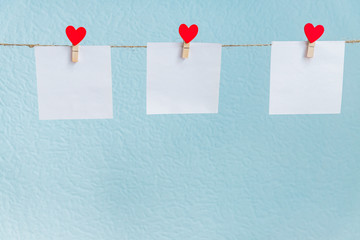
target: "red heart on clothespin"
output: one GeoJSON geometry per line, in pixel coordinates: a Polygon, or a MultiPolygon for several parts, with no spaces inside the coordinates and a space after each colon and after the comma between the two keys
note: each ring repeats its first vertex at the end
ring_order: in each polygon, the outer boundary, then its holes
{"type": "Polygon", "coordinates": [[[308,39],[309,42],[312,43],[319,39],[321,37],[324,32],[324,27],[321,25],[317,25],[315,28],[311,23],[307,23],[304,28],[304,30],[305,34],[308,39]]]}
{"type": "Polygon", "coordinates": [[[80,27],[77,29],[76,29],[72,26],[68,26],[66,29],[66,34],[67,36],[74,46],[75,46],[81,42],[84,38],[86,34],[86,29],[84,27],[80,27]]]}
{"type": "Polygon", "coordinates": [[[179,28],[179,31],[180,35],[186,44],[192,41],[196,36],[198,32],[198,26],[194,24],[189,27],[186,26],[188,25],[182,24],[181,24],[179,28]]]}

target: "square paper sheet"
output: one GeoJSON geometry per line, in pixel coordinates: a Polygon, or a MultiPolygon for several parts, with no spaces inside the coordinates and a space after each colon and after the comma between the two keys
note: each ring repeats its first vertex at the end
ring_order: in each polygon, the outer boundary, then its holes
{"type": "Polygon", "coordinates": [[[184,60],[181,56],[183,43],[148,43],[147,48],[147,114],[175,114],[198,113],[217,113],[218,109],[219,87],[221,63],[221,44],[199,43],[191,43],[190,46],[189,58],[184,60]]]}
{"type": "Polygon", "coordinates": [[[291,42],[272,42],[271,55],[270,94],[269,114],[335,114],[341,112],[344,59],[345,45],[345,41],[317,41],[315,45],[314,58],[306,58],[307,42],[302,42],[293,41],[291,42]]]}
{"type": "Polygon", "coordinates": [[[75,63],[71,62],[71,48],[66,46],[50,47],[35,47],[36,67],[38,93],[39,115],[40,120],[63,119],[104,119],[113,117],[112,96],[111,61],[111,52],[109,46],[80,46],[79,51],[79,62],[75,63]]]}

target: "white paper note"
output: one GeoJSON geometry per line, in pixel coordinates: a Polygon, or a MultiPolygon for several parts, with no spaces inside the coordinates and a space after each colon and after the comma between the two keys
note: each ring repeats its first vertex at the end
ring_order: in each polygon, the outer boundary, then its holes
{"type": "Polygon", "coordinates": [[[181,57],[183,43],[148,43],[147,48],[147,114],[175,114],[198,113],[217,113],[218,109],[219,87],[221,63],[221,44],[199,43],[191,43],[190,46],[189,58],[185,59],[181,57]]]}
{"type": "Polygon", "coordinates": [[[104,119],[113,117],[112,96],[111,57],[111,51],[109,46],[80,46],[79,51],[79,62],[73,63],[71,60],[71,47],[61,46],[56,47],[50,46],[48,47],[35,47],[36,68],[38,93],[39,115],[39,120],[68,119],[104,119]]]}
{"type": "Polygon", "coordinates": [[[345,41],[317,41],[315,45],[314,54],[313,58],[306,58],[307,42],[301,42],[293,41],[291,42],[272,42],[271,55],[270,94],[269,114],[335,114],[341,112],[344,59],[345,45],[345,41]]]}

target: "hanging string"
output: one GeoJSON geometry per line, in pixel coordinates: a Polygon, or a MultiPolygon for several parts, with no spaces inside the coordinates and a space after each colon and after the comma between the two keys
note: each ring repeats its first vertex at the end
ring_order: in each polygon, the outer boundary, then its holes
{"type": "MultiPolygon", "coordinates": [[[[267,43],[269,44],[232,44],[222,45],[222,47],[260,47],[271,46],[271,43],[267,43]]],[[[70,46],[68,45],[52,45],[34,44],[26,44],[8,43],[0,43],[0,46],[26,46],[32,48],[36,46],[70,46]]],[[[116,48],[147,48],[147,46],[135,45],[134,46],[128,45],[112,45],[109,47],[116,48]]],[[[360,40],[346,40],[345,43],[360,43],[360,40]]]]}

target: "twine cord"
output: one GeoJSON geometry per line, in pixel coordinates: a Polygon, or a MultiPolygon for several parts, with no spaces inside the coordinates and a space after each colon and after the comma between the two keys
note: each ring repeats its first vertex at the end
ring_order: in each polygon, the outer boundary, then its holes
{"type": "MultiPolygon", "coordinates": [[[[27,44],[9,43],[0,43],[0,46],[26,46],[30,48],[32,48],[36,46],[71,46],[69,45],[52,45],[34,44],[27,44]]],[[[271,46],[271,43],[267,43],[269,44],[232,44],[222,45],[222,47],[260,47],[271,46]]],[[[134,46],[128,45],[112,45],[109,47],[116,48],[147,48],[147,46],[135,45],[134,46]]],[[[360,40],[346,40],[345,43],[360,43],[360,40]]]]}

